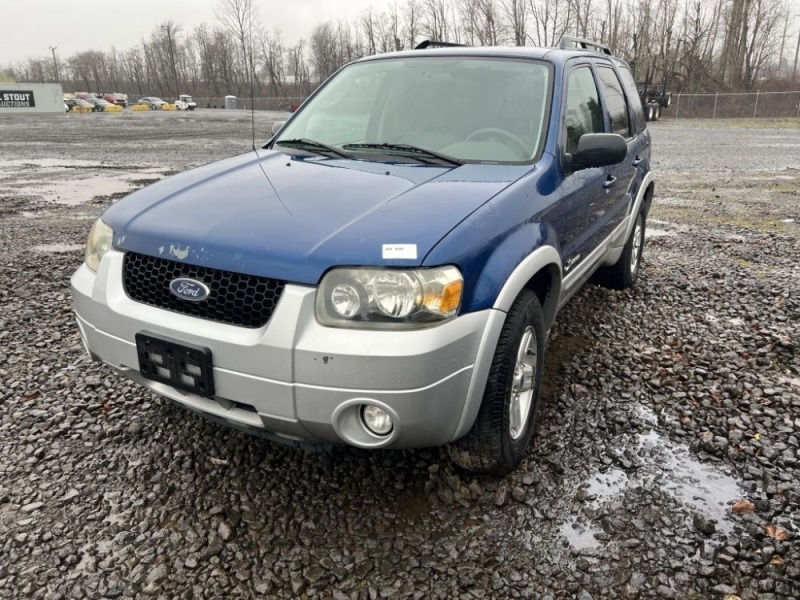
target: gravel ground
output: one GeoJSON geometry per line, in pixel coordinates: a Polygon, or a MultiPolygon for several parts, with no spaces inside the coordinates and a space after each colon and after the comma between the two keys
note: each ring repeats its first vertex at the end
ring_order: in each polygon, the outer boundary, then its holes
{"type": "MultiPolygon", "coordinates": [[[[800,364],[798,355],[800,311],[800,122],[662,122],[652,124],[658,191],[650,217],[643,276],[635,289],[616,294],[588,284],[561,312],[549,344],[539,435],[520,470],[502,481],[453,469],[443,451],[367,452],[338,448],[322,454],[286,449],[207,422],[86,360],[71,311],[67,279],[82,260],[82,246],[92,220],[117,196],[168,174],[249,148],[249,116],[243,113],[199,111],[192,114],[77,115],[0,119],[3,141],[0,145],[0,598],[379,598],[589,598],[764,599],[800,597],[800,364]]],[[[281,115],[262,113],[255,116],[260,132],[281,115]]]]}

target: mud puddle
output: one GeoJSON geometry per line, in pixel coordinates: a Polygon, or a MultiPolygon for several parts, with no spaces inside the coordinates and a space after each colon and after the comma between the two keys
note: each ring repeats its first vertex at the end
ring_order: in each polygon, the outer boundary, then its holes
{"type": "Polygon", "coordinates": [[[0,183],[6,190],[18,196],[35,198],[53,204],[76,206],[91,202],[94,198],[122,195],[141,186],[143,182],[150,183],[158,180],[174,172],[174,168],[170,166],[146,167],[131,165],[116,165],[101,161],[54,159],[24,159],[0,161],[3,173],[0,183]]]}
{"type": "MultiPolygon", "coordinates": [[[[686,445],[674,442],[654,429],[650,428],[631,438],[629,444],[640,461],[636,469],[625,471],[616,467],[594,471],[574,488],[573,493],[585,501],[574,516],[562,523],[558,530],[576,552],[600,548],[603,544],[603,530],[592,520],[597,515],[614,512],[614,505],[623,505],[624,496],[629,489],[638,488],[657,490],[668,495],[681,505],[681,511],[686,517],[686,527],[691,528],[691,515],[698,513],[707,519],[715,522],[717,531],[726,534],[732,533],[734,524],[731,518],[730,505],[747,495],[736,479],[712,465],[704,463],[697,459],[686,445]]],[[[634,410],[639,421],[651,427],[658,423],[657,415],[648,408],[638,405],[634,410]]]]}

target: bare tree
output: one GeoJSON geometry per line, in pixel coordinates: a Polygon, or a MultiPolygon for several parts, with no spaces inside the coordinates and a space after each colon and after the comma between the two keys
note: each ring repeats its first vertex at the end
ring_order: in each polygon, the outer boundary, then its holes
{"type": "Polygon", "coordinates": [[[284,50],[282,41],[280,31],[276,30],[272,33],[264,33],[260,36],[261,54],[265,72],[269,79],[273,93],[277,94],[279,89],[283,87],[284,73],[284,50]]]}
{"type": "Polygon", "coordinates": [[[253,75],[255,69],[253,52],[255,31],[257,27],[256,22],[257,16],[253,0],[219,0],[215,12],[217,17],[225,29],[235,37],[238,43],[242,61],[244,80],[249,80],[253,75]]]}
{"type": "Polygon", "coordinates": [[[422,33],[430,39],[440,41],[449,41],[448,10],[447,0],[423,0],[422,9],[422,18],[421,29],[422,33]]]}
{"type": "Polygon", "coordinates": [[[287,68],[300,95],[304,95],[310,91],[310,75],[308,66],[305,59],[305,39],[300,39],[294,47],[290,48],[287,54],[287,68]]]}
{"type": "Polygon", "coordinates": [[[318,81],[321,82],[333,73],[340,65],[340,60],[338,54],[339,47],[336,30],[331,22],[326,22],[316,26],[312,32],[310,39],[310,60],[318,81]]]}
{"type": "Polygon", "coordinates": [[[534,27],[534,35],[532,39],[537,46],[554,46],[559,39],[564,35],[571,25],[571,13],[567,0],[529,0],[529,5],[534,27]]]}
{"type": "Polygon", "coordinates": [[[378,26],[377,19],[372,6],[370,6],[362,12],[358,19],[358,25],[363,33],[366,46],[366,52],[371,55],[377,53],[377,32],[378,26]]]}
{"type": "Polygon", "coordinates": [[[419,0],[406,0],[403,10],[404,35],[408,42],[408,48],[414,48],[417,43],[417,37],[420,33],[421,6],[419,0]]]}
{"type": "MultiPolygon", "coordinates": [[[[800,39],[795,52],[797,15],[787,12],[787,0],[518,0],[398,0],[381,13],[370,7],[351,22],[329,22],[316,26],[308,37],[287,48],[277,31],[267,33],[259,22],[255,0],[217,0],[218,22],[200,26],[185,34],[177,22],[168,21],[158,26],[135,47],[125,50],[87,50],[59,58],[59,71],[65,90],[112,91],[161,95],[189,93],[199,97],[216,97],[228,94],[246,95],[256,66],[269,94],[307,94],[313,79],[322,80],[345,63],[363,55],[414,46],[423,38],[488,45],[504,44],[554,46],[565,33],[597,39],[609,45],[612,51],[635,65],[635,75],[642,84],[689,91],[740,90],[757,88],[766,78],[791,76],[792,55],[800,55],[800,39]]],[[[21,81],[42,81],[54,78],[52,56],[31,57],[14,65],[0,65],[0,74],[21,81]]]]}
{"type": "Polygon", "coordinates": [[[513,43],[517,46],[524,46],[527,42],[527,25],[529,14],[529,6],[526,0],[500,0],[500,5],[512,37],[513,43]]]}

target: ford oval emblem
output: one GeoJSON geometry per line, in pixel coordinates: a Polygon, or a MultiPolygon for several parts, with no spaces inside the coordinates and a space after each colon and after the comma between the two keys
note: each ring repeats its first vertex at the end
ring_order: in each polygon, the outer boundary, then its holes
{"type": "Polygon", "coordinates": [[[188,278],[176,278],[170,282],[170,292],[177,297],[189,301],[198,302],[207,299],[210,294],[210,289],[203,282],[188,278]]]}

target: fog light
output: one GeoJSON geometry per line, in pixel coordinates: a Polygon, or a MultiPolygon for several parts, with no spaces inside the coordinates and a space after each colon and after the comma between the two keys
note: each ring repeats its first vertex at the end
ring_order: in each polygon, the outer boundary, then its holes
{"type": "Polygon", "coordinates": [[[362,412],[362,419],[368,430],[377,435],[383,436],[389,434],[392,430],[393,425],[390,415],[380,407],[369,404],[363,407],[362,412]]]}

